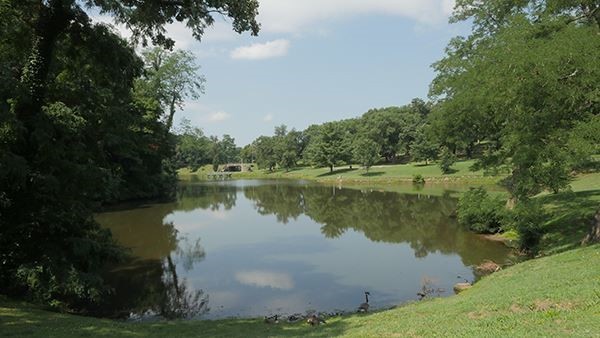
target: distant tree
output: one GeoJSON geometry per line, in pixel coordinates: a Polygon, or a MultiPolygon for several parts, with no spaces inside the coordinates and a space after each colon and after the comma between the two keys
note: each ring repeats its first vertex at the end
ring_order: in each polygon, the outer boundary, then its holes
{"type": "Polygon", "coordinates": [[[378,144],[372,140],[365,137],[360,138],[355,142],[353,151],[354,161],[356,161],[362,165],[368,173],[370,167],[374,164],[380,159],[379,150],[380,148],[378,144]]]}
{"type": "Polygon", "coordinates": [[[256,156],[256,148],[254,144],[249,144],[245,146],[240,150],[240,158],[243,162],[247,163],[251,163],[255,162],[256,156]]]}
{"type": "Polygon", "coordinates": [[[311,139],[306,151],[311,163],[317,166],[328,166],[331,173],[335,165],[348,161],[351,156],[351,146],[347,143],[348,139],[341,123],[339,122],[328,122],[319,127],[318,131],[311,139]]]}
{"type": "Polygon", "coordinates": [[[274,169],[277,163],[277,158],[275,150],[274,138],[265,136],[259,136],[253,143],[256,153],[256,162],[259,168],[265,168],[271,171],[274,169]]]}
{"type": "Polygon", "coordinates": [[[222,138],[220,142],[220,150],[222,153],[221,157],[223,162],[221,164],[228,163],[237,162],[239,159],[239,150],[235,143],[235,139],[226,133],[222,138]]]}
{"type": "Polygon", "coordinates": [[[427,132],[427,128],[422,127],[419,131],[414,142],[412,149],[412,157],[414,161],[424,161],[427,166],[428,162],[436,159],[438,154],[439,149],[439,145],[435,142],[431,136],[431,133],[427,132]]]}
{"type": "Polygon", "coordinates": [[[195,171],[201,166],[212,162],[209,155],[210,145],[210,141],[208,137],[206,137],[201,129],[191,126],[189,120],[184,120],[180,126],[179,135],[177,135],[177,142],[174,160],[176,167],[179,168],[187,167],[193,171],[195,171]]]}

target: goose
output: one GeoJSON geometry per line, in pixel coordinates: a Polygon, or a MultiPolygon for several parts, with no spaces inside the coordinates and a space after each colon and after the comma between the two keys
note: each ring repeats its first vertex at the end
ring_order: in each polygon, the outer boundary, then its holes
{"type": "Polygon", "coordinates": [[[326,321],[315,314],[311,315],[307,318],[307,323],[311,325],[312,326],[318,325],[322,323],[326,323],[326,321]]]}
{"type": "Polygon", "coordinates": [[[369,308],[369,301],[368,297],[370,294],[370,292],[366,291],[365,294],[365,302],[359,305],[358,310],[358,312],[367,312],[369,308]]]}
{"type": "Polygon", "coordinates": [[[278,319],[278,315],[277,314],[269,317],[265,316],[264,318],[264,322],[268,324],[275,324],[279,323],[278,319]]]}
{"type": "Polygon", "coordinates": [[[295,323],[303,319],[301,314],[296,313],[289,316],[288,317],[287,321],[290,323],[295,323]]]}

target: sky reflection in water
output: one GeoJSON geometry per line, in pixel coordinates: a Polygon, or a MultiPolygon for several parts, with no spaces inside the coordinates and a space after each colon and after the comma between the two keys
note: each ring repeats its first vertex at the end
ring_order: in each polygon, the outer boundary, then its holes
{"type": "Polygon", "coordinates": [[[101,214],[97,216],[99,222],[110,229],[121,244],[131,248],[137,259],[121,267],[108,278],[116,287],[115,301],[111,304],[109,312],[141,312],[150,308],[157,312],[174,313],[173,317],[185,317],[186,309],[202,310],[190,313],[192,317],[202,314],[202,318],[219,318],[233,316],[254,317],[277,313],[288,314],[310,310],[325,311],[339,310],[354,311],[364,299],[363,291],[371,291],[370,303],[375,308],[383,308],[416,299],[425,278],[432,281],[436,288],[447,289],[442,295],[451,293],[453,284],[461,278],[473,279],[472,267],[487,259],[502,263],[508,259],[509,250],[500,244],[486,241],[458,226],[451,216],[457,200],[449,196],[428,196],[426,190],[418,194],[404,194],[366,189],[339,188],[295,181],[229,181],[212,183],[201,182],[181,184],[177,202],[101,214]],[[191,299],[201,290],[203,294],[194,303],[191,299]],[[207,297],[208,304],[198,304],[207,297]]]}

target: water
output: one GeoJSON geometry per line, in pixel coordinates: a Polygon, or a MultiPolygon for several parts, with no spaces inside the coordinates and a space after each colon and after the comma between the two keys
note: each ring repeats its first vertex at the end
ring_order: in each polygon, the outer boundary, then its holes
{"type": "Polygon", "coordinates": [[[118,242],[130,248],[135,259],[107,273],[107,279],[115,286],[115,294],[101,310],[103,315],[140,317],[197,318],[252,317],[274,314],[303,313],[307,311],[355,311],[364,300],[364,291],[370,291],[371,308],[385,308],[415,299],[424,285],[434,290],[434,295],[451,295],[454,283],[475,279],[473,268],[487,259],[502,263],[509,259],[509,250],[501,244],[488,241],[460,227],[452,216],[457,201],[449,194],[430,196],[426,190],[411,194],[365,189],[354,189],[320,185],[301,181],[226,181],[222,182],[190,182],[181,184],[177,202],[144,206],[132,209],[98,214],[97,220],[112,231],[118,242]]]}

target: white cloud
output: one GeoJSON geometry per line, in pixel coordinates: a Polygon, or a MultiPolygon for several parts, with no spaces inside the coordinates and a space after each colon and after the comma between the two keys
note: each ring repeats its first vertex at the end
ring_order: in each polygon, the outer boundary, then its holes
{"type": "Polygon", "coordinates": [[[336,19],[346,19],[360,15],[371,14],[388,15],[404,17],[425,24],[434,24],[445,22],[453,7],[455,0],[359,0],[301,0],[260,0],[259,15],[258,20],[262,23],[262,32],[277,33],[298,33],[313,28],[316,23],[336,19]]]}
{"type": "Polygon", "coordinates": [[[263,119],[264,122],[271,122],[273,120],[273,116],[272,114],[268,114],[264,116],[263,119]]]}
{"type": "Polygon", "coordinates": [[[226,120],[230,118],[231,116],[229,113],[220,111],[219,112],[215,112],[208,115],[207,120],[209,122],[221,122],[226,120]]]}
{"type": "Polygon", "coordinates": [[[233,50],[230,55],[232,59],[237,59],[258,60],[279,57],[286,55],[289,49],[290,45],[289,40],[283,39],[279,39],[263,43],[256,43],[249,46],[239,47],[233,50]]]}
{"type": "Polygon", "coordinates": [[[275,272],[263,271],[257,271],[253,271],[237,272],[235,275],[235,279],[239,282],[245,285],[255,286],[260,287],[268,287],[285,290],[290,290],[294,287],[294,283],[292,279],[288,274],[275,272]]]}

